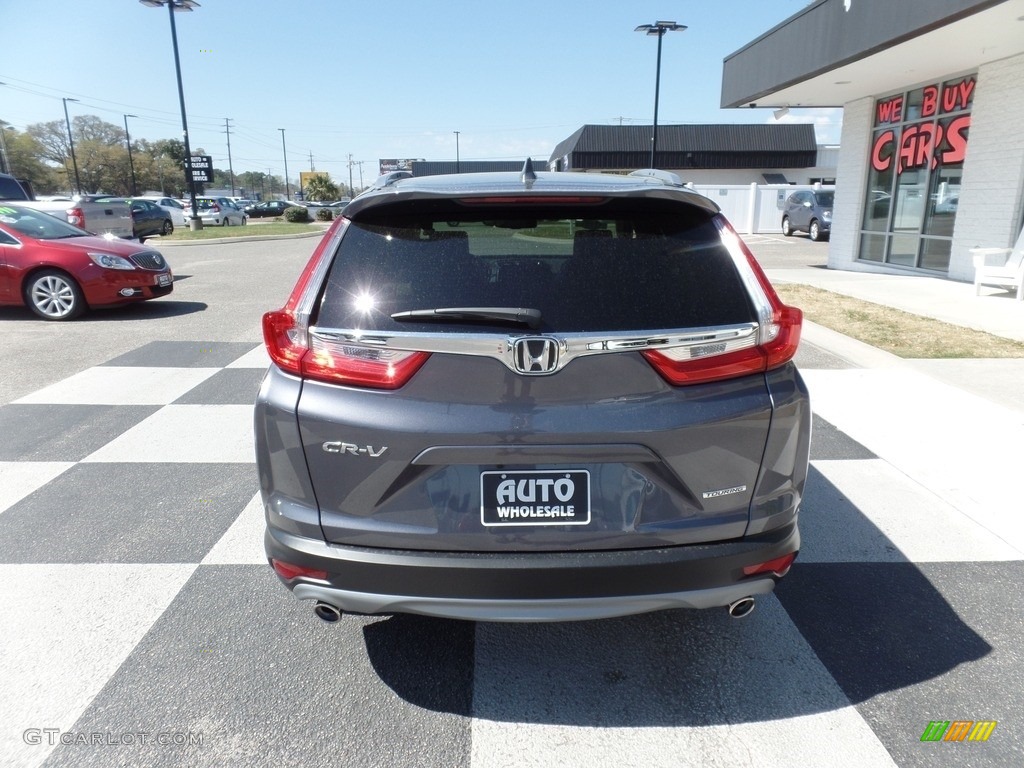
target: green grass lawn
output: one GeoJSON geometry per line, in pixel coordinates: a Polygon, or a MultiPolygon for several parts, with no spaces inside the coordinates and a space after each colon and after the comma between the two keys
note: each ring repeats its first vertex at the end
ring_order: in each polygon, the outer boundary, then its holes
{"type": "Polygon", "coordinates": [[[177,227],[172,235],[161,239],[165,241],[175,241],[200,240],[237,237],[296,234],[312,232],[324,232],[329,222],[296,223],[279,220],[273,220],[269,222],[239,226],[222,227],[214,226],[206,226],[200,231],[191,231],[187,226],[177,227]]]}

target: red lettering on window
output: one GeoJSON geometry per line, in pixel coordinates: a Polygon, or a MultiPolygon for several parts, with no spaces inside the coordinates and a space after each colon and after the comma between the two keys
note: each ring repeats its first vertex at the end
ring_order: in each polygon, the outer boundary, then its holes
{"type": "Polygon", "coordinates": [[[967,134],[971,120],[970,115],[963,115],[952,120],[946,128],[945,137],[949,148],[942,153],[941,158],[943,164],[963,163],[965,157],[967,145],[967,134]]]}
{"type": "Polygon", "coordinates": [[[933,123],[925,123],[907,127],[904,131],[899,151],[899,163],[898,172],[902,173],[907,170],[926,166],[932,158],[932,154],[935,144],[937,126],[933,123]]]}
{"type": "Polygon", "coordinates": [[[921,117],[929,117],[935,114],[937,109],[939,93],[938,87],[934,85],[929,85],[923,89],[923,99],[921,109],[921,117]]]}
{"type": "Polygon", "coordinates": [[[880,173],[887,171],[891,168],[892,162],[892,148],[895,138],[895,134],[893,130],[887,130],[880,134],[876,140],[872,149],[871,161],[873,169],[880,173]]]}
{"type": "Polygon", "coordinates": [[[949,85],[944,88],[942,94],[942,108],[943,112],[959,111],[967,108],[970,103],[973,90],[976,84],[974,78],[965,78],[964,80],[949,85]]]}
{"type": "Polygon", "coordinates": [[[899,96],[888,100],[878,102],[877,109],[877,123],[879,124],[899,122],[902,118],[902,113],[903,97],[899,96]]]}

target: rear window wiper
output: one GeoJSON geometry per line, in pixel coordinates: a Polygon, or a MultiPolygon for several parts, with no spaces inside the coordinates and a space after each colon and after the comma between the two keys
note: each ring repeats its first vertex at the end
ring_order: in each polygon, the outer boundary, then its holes
{"type": "Polygon", "coordinates": [[[452,308],[420,309],[403,311],[391,314],[391,318],[396,321],[435,321],[464,320],[472,322],[487,322],[524,324],[533,329],[539,328],[541,321],[541,310],[530,308],[498,307],[456,307],[452,308]]]}

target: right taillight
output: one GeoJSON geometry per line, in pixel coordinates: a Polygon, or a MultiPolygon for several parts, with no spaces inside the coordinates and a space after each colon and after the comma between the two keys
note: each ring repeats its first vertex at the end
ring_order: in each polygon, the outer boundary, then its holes
{"type": "Polygon", "coordinates": [[[755,304],[759,321],[756,342],[734,349],[726,342],[720,350],[700,347],[683,347],[643,351],[643,355],[666,381],[677,386],[718,381],[767,371],[781,366],[793,358],[799,345],[802,323],[802,310],[785,305],[780,299],[753,255],[723,217],[717,217],[715,221],[725,246],[730,253],[755,304]]]}
{"type": "Polygon", "coordinates": [[[80,228],[85,229],[85,217],[83,209],[79,207],[73,207],[66,210],[66,217],[69,223],[80,228]]]}

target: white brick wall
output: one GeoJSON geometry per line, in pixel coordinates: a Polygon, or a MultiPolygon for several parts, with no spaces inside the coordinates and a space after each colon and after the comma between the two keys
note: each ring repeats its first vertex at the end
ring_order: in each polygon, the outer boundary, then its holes
{"type": "MultiPolygon", "coordinates": [[[[949,277],[972,282],[974,269],[969,249],[973,247],[1005,247],[1013,244],[1024,221],[1024,54],[979,66],[972,110],[972,118],[952,245],[949,277]]],[[[857,271],[906,271],[869,262],[856,261],[867,177],[874,99],[868,98],[845,104],[840,156],[837,171],[836,195],[828,263],[829,267],[857,271]]]]}
{"type": "Polygon", "coordinates": [[[855,270],[871,269],[862,262],[856,262],[857,248],[869,167],[869,156],[874,99],[868,98],[845,104],[836,181],[836,191],[833,213],[833,222],[829,244],[828,267],[833,268],[855,270]]]}
{"type": "Polygon", "coordinates": [[[973,101],[972,118],[953,240],[950,270],[950,278],[972,281],[974,272],[969,249],[973,247],[1004,247],[1014,244],[1024,218],[1024,87],[1024,54],[985,65],[979,69],[977,89],[973,101]]]}

